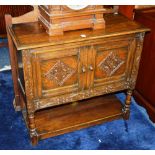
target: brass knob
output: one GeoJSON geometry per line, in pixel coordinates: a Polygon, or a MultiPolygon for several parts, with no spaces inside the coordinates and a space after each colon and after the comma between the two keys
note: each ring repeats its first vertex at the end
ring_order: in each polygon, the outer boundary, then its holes
{"type": "Polygon", "coordinates": [[[85,73],[86,71],[86,67],[84,66],[82,66],[82,72],[85,73]]]}
{"type": "Polygon", "coordinates": [[[94,69],[92,65],[90,65],[89,68],[90,71],[93,71],[94,69]]]}

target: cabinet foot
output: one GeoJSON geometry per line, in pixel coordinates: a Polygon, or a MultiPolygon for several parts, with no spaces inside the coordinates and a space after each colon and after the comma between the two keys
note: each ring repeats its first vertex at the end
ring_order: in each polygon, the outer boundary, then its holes
{"type": "Polygon", "coordinates": [[[31,143],[34,147],[35,146],[38,144],[38,135],[36,129],[32,130],[34,131],[30,130],[31,143]]]}
{"type": "Polygon", "coordinates": [[[15,111],[21,111],[21,107],[19,103],[19,99],[18,98],[20,97],[15,97],[13,101],[13,106],[15,111]]]}
{"type": "Polygon", "coordinates": [[[132,94],[132,90],[127,90],[127,94],[125,104],[123,108],[123,118],[124,120],[128,120],[130,115],[130,107],[132,94]]]}

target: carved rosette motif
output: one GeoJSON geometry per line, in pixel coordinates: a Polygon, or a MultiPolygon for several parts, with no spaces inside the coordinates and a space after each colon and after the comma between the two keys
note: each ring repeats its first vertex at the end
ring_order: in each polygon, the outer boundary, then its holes
{"type": "Polygon", "coordinates": [[[105,58],[100,62],[98,66],[101,70],[105,71],[108,76],[110,76],[114,74],[120,67],[124,62],[124,60],[122,60],[116,52],[111,51],[106,58],[105,58]]]}
{"type": "Polygon", "coordinates": [[[62,86],[67,79],[69,79],[75,72],[75,70],[63,62],[59,60],[58,60],[56,64],[45,74],[45,77],[49,78],[48,79],[53,81],[60,86],[62,86]]]}

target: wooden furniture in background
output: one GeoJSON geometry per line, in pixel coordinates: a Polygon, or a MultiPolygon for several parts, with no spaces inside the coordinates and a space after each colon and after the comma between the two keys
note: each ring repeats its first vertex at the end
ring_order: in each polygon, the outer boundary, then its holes
{"type": "Polygon", "coordinates": [[[134,13],[135,5],[119,5],[119,7],[118,12],[132,20],[134,16],[134,13]]]}
{"type": "Polygon", "coordinates": [[[135,21],[136,21],[150,28],[151,30],[151,32],[147,33],[144,40],[144,47],[142,52],[142,56],[140,64],[139,72],[137,81],[136,88],[134,94],[134,96],[137,102],[141,105],[145,107],[149,115],[150,119],[154,122],[155,122],[155,7],[154,7],[152,8],[151,8],[135,10],[135,21]]]}
{"type": "Polygon", "coordinates": [[[89,29],[65,32],[63,36],[51,37],[47,34],[44,28],[37,22],[21,24],[7,24],[7,31],[10,44],[9,45],[10,50],[13,69],[12,72],[16,74],[14,78],[14,87],[18,88],[16,93],[14,94],[18,96],[18,104],[14,105],[21,108],[30,133],[31,140],[33,145],[37,144],[38,140],[61,134],[86,127],[115,119],[121,118],[128,119],[130,112],[130,103],[132,92],[135,86],[139,63],[140,58],[143,45],[143,38],[145,33],[148,29],[132,21],[130,21],[120,15],[105,15],[106,29],[93,31],[89,29]],[[117,92],[118,91],[127,91],[127,97],[124,106],[114,95],[105,95],[117,92]]]}
{"type": "Polygon", "coordinates": [[[13,17],[21,16],[22,15],[33,10],[33,7],[32,6],[24,5],[19,5],[21,6],[16,5],[12,6],[13,5],[1,5],[0,8],[0,36],[5,36],[6,34],[5,18],[5,14],[9,14],[13,17]]]}
{"type": "MultiPolygon", "coordinates": [[[[29,12],[34,8],[31,6],[25,5],[21,6],[23,5],[20,6],[16,5],[17,6],[8,5],[2,5],[4,6],[0,6],[0,38],[6,38],[6,31],[5,18],[5,14],[9,14],[13,16],[13,17],[20,16],[28,12],[29,12]]],[[[5,42],[1,42],[0,45],[0,47],[7,46],[9,45],[5,42]]]]}
{"type": "Polygon", "coordinates": [[[152,8],[154,6],[152,5],[119,5],[118,8],[118,12],[130,19],[133,20],[134,18],[135,11],[134,10],[144,9],[148,8],[152,8]]]}

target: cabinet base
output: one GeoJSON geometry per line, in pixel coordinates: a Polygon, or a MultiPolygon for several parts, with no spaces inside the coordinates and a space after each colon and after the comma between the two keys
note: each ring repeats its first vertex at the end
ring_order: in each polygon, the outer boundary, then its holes
{"type": "Polygon", "coordinates": [[[122,118],[123,114],[122,109],[123,107],[120,101],[113,95],[107,95],[105,96],[95,97],[91,99],[83,100],[75,103],[64,105],[57,106],[52,108],[41,110],[35,113],[35,119],[36,129],[38,136],[39,139],[43,139],[62,134],[76,130],[99,124],[116,119],[122,118]]]}

